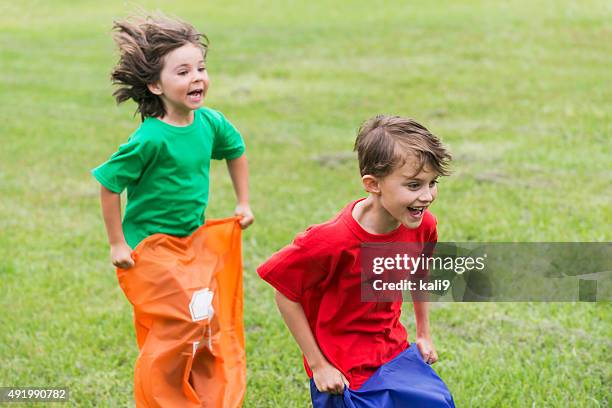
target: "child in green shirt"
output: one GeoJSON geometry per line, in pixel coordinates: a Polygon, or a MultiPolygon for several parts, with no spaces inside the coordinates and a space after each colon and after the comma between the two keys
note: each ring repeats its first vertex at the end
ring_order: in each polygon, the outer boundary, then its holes
{"type": "Polygon", "coordinates": [[[101,185],[101,203],[110,245],[113,265],[123,268],[132,267],[131,251],[143,239],[155,233],[164,233],[177,236],[187,236],[203,224],[208,200],[210,159],[226,159],[238,201],[235,214],[243,217],[239,223],[245,229],[255,220],[249,205],[248,188],[248,171],[244,145],[240,133],[221,113],[202,106],[209,84],[205,61],[208,40],[189,24],[161,17],[149,17],[143,21],[115,23],[115,38],[121,53],[120,59],[112,74],[113,82],[120,86],[114,93],[118,104],[132,98],[138,105],[137,111],[141,114],[142,124],[109,160],[91,172],[101,185]],[[120,193],[127,187],[127,203],[123,223],[120,222],[120,193]]]}
{"type": "Polygon", "coordinates": [[[110,246],[112,263],[117,267],[118,280],[129,301],[133,304],[137,339],[140,351],[135,370],[135,398],[137,407],[186,407],[209,406],[239,407],[244,395],[246,370],[242,316],[242,273],[239,232],[253,223],[254,217],[249,205],[248,170],[244,143],[239,131],[219,112],[202,105],[210,83],[206,67],[207,38],[188,23],[160,16],[114,23],[115,39],[120,51],[120,59],[112,73],[113,83],[119,86],[114,95],[118,103],[133,99],[143,122],[110,159],[91,172],[101,185],[101,204],[110,246]],[[240,228],[234,219],[215,221],[202,228],[208,200],[210,159],[225,159],[237,198],[235,213],[239,218],[240,228]],[[120,193],[127,188],[127,204],[122,223],[120,193]]]}

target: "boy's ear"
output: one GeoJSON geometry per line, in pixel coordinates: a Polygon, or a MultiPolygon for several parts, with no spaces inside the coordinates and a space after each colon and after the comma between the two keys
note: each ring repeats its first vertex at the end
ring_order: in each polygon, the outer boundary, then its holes
{"type": "Polygon", "coordinates": [[[161,86],[162,85],[158,82],[150,84],[147,84],[147,89],[148,87],[149,91],[155,95],[161,95],[163,92],[161,86]]]}
{"type": "Polygon", "coordinates": [[[367,192],[373,194],[380,194],[380,188],[378,179],[374,176],[370,175],[366,175],[362,176],[362,182],[363,186],[366,191],[367,192]]]}

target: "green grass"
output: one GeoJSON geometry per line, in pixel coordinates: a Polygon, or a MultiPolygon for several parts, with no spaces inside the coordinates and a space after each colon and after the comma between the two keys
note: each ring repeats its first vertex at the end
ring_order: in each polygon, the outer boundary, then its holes
{"type": "MultiPolygon", "coordinates": [[[[348,201],[362,195],[355,160],[349,155],[357,128],[364,119],[381,112],[414,117],[444,139],[456,157],[453,176],[442,181],[433,211],[438,218],[441,241],[610,241],[612,186],[611,99],[612,9],[606,1],[567,1],[453,2],[277,2],[175,2],[143,1],[138,4],[181,16],[206,32],[212,42],[208,63],[212,82],[207,104],[223,111],[245,135],[251,166],[252,205],[258,221],[244,236],[248,381],[245,407],[304,407],[310,399],[299,353],[273,305],[272,290],[256,276],[255,267],[307,225],[329,219],[348,201]]],[[[108,75],[117,57],[109,34],[112,21],[136,10],[130,2],[58,1],[48,2],[29,0],[0,5],[0,120],[2,124],[0,162],[0,386],[69,386],[72,406],[124,406],[132,404],[132,366],[137,353],[129,306],[118,286],[109,259],[95,183],[87,171],[106,159],[138,124],[133,105],[115,107],[108,75]]],[[[459,407],[606,407],[610,405],[612,313],[610,304],[555,303],[432,304],[432,332],[442,360],[435,367],[451,389],[459,407]]],[[[233,209],[233,193],[223,163],[214,164],[209,217],[224,217],[233,209]]],[[[403,320],[414,337],[409,304],[403,320]]]]}

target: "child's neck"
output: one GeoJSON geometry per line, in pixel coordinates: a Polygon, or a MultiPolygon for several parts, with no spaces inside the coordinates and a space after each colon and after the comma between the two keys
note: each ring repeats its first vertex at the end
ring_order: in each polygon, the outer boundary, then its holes
{"type": "Polygon", "coordinates": [[[391,216],[381,204],[377,197],[375,197],[370,194],[367,198],[357,203],[352,210],[352,215],[356,222],[367,232],[373,234],[386,234],[398,228],[400,224],[396,219],[391,216]]]}
{"type": "Polygon", "coordinates": [[[174,126],[183,127],[190,125],[194,119],[194,111],[190,110],[181,112],[170,110],[168,109],[166,113],[163,117],[159,117],[158,119],[166,123],[174,126]]]}

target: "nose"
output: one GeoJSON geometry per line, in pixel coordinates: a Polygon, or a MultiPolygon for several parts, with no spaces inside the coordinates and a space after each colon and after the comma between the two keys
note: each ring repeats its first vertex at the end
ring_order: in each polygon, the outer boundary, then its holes
{"type": "Polygon", "coordinates": [[[202,81],[206,81],[206,80],[208,76],[207,71],[205,70],[201,72],[198,70],[196,70],[193,78],[194,82],[202,81]]]}
{"type": "Polygon", "coordinates": [[[422,191],[420,197],[419,195],[419,200],[423,202],[429,203],[433,201],[434,199],[434,193],[429,185],[426,185],[422,191]]]}

